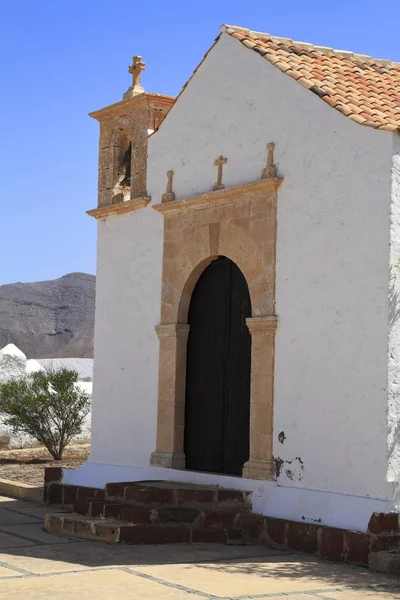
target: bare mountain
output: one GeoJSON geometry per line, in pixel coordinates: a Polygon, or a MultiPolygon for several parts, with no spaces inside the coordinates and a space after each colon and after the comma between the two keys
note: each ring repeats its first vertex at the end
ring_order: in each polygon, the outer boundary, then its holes
{"type": "Polygon", "coordinates": [[[93,358],[94,317],[95,309],[95,276],[82,273],[72,273],[55,280],[30,283],[18,283],[0,286],[0,348],[11,342],[25,353],[28,358],[93,358]]]}

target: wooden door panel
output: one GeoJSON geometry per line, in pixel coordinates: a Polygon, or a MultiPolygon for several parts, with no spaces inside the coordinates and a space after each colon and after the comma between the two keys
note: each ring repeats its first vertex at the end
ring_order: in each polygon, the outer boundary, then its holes
{"type": "Polygon", "coordinates": [[[189,321],[190,327],[187,352],[185,425],[185,443],[186,469],[240,475],[244,462],[248,459],[249,439],[250,367],[251,339],[245,320],[251,313],[250,297],[244,276],[235,264],[225,257],[220,257],[203,272],[194,289],[189,310],[189,321]]]}
{"type": "Polygon", "coordinates": [[[221,435],[223,418],[224,372],[225,348],[228,324],[226,310],[226,265],[216,261],[205,270],[194,289],[189,310],[189,320],[190,328],[187,353],[186,403],[185,420],[185,445],[186,467],[192,470],[220,472],[222,468],[222,444],[221,435]]]}
{"type": "Polygon", "coordinates": [[[229,339],[229,346],[226,366],[223,429],[223,464],[222,469],[224,473],[241,475],[244,462],[249,459],[250,383],[251,336],[246,324],[246,318],[251,316],[251,304],[247,284],[241,272],[235,264],[230,262],[230,281],[229,310],[230,314],[229,339]]]}

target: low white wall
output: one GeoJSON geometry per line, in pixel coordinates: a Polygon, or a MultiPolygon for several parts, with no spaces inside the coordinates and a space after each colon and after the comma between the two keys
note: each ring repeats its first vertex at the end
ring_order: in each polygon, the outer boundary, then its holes
{"type": "MultiPolygon", "coordinates": [[[[14,344],[9,344],[0,351],[0,382],[6,382],[13,379],[19,379],[38,371],[42,371],[49,368],[56,369],[63,367],[77,370],[80,374],[84,373],[91,379],[90,373],[93,363],[93,359],[41,359],[37,361],[33,359],[27,360],[25,355],[14,344]]],[[[0,449],[7,449],[21,448],[34,446],[38,444],[37,440],[31,436],[25,433],[14,433],[12,429],[5,424],[6,417],[0,413],[0,449]]],[[[73,441],[86,441],[90,440],[91,434],[91,414],[90,411],[84,420],[81,433],[75,437],[73,441]]],[[[92,381],[78,381],[77,385],[91,397],[92,393],[92,381]]]]}
{"type": "Polygon", "coordinates": [[[65,368],[78,371],[80,380],[93,381],[93,358],[53,358],[51,359],[37,359],[37,362],[45,368],[48,369],[56,369],[65,368]]]}

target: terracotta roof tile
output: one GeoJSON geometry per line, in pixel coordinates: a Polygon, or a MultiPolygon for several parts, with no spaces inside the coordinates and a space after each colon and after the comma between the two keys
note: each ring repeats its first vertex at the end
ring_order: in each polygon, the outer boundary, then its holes
{"type": "Polygon", "coordinates": [[[226,25],[220,29],[239,41],[244,45],[258,53],[280,70],[320,97],[326,103],[357,123],[378,129],[394,131],[400,128],[400,63],[382,59],[376,59],[369,56],[295,41],[288,38],[277,37],[261,32],[253,32],[247,29],[226,25]]]}

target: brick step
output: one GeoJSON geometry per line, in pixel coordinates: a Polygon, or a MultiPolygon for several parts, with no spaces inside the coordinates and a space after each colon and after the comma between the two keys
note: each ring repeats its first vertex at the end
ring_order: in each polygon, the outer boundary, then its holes
{"type": "Polygon", "coordinates": [[[149,482],[120,482],[107,484],[105,490],[105,500],[116,501],[139,506],[153,507],[162,506],[179,506],[195,508],[211,508],[249,511],[251,507],[251,492],[238,490],[187,484],[176,482],[149,482]]]}
{"type": "Polygon", "coordinates": [[[388,512],[384,513],[373,513],[369,522],[368,527],[368,533],[381,535],[396,534],[400,534],[400,513],[396,512],[388,512]]]}
{"type": "Polygon", "coordinates": [[[107,519],[97,519],[75,514],[66,515],[62,513],[58,514],[46,514],[44,528],[46,532],[78,537],[82,539],[97,540],[110,543],[145,544],[190,543],[230,543],[234,544],[241,543],[241,532],[236,529],[197,529],[187,524],[166,524],[162,523],[152,524],[133,524],[107,519]]]}
{"type": "Polygon", "coordinates": [[[369,547],[371,552],[378,552],[390,550],[395,550],[400,549],[400,534],[390,534],[370,535],[370,543],[369,547]]]}
{"type": "Polygon", "coordinates": [[[73,506],[76,502],[88,498],[102,500],[105,496],[105,489],[65,484],[58,482],[50,482],[45,485],[44,492],[44,502],[51,505],[66,506],[73,506]]]}
{"type": "Polygon", "coordinates": [[[214,508],[193,508],[181,506],[161,506],[152,508],[121,503],[104,501],[100,501],[96,499],[84,499],[75,503],[74,508],[74,513],[93,518],[109,519],[134,524],[158,524],[156,523],[180,524],[185,523],[201,528],[217,527],[222,528],[231,528],[248,516],[248,512],[243,513],[236,510],[218,510],[214,508]]]}

